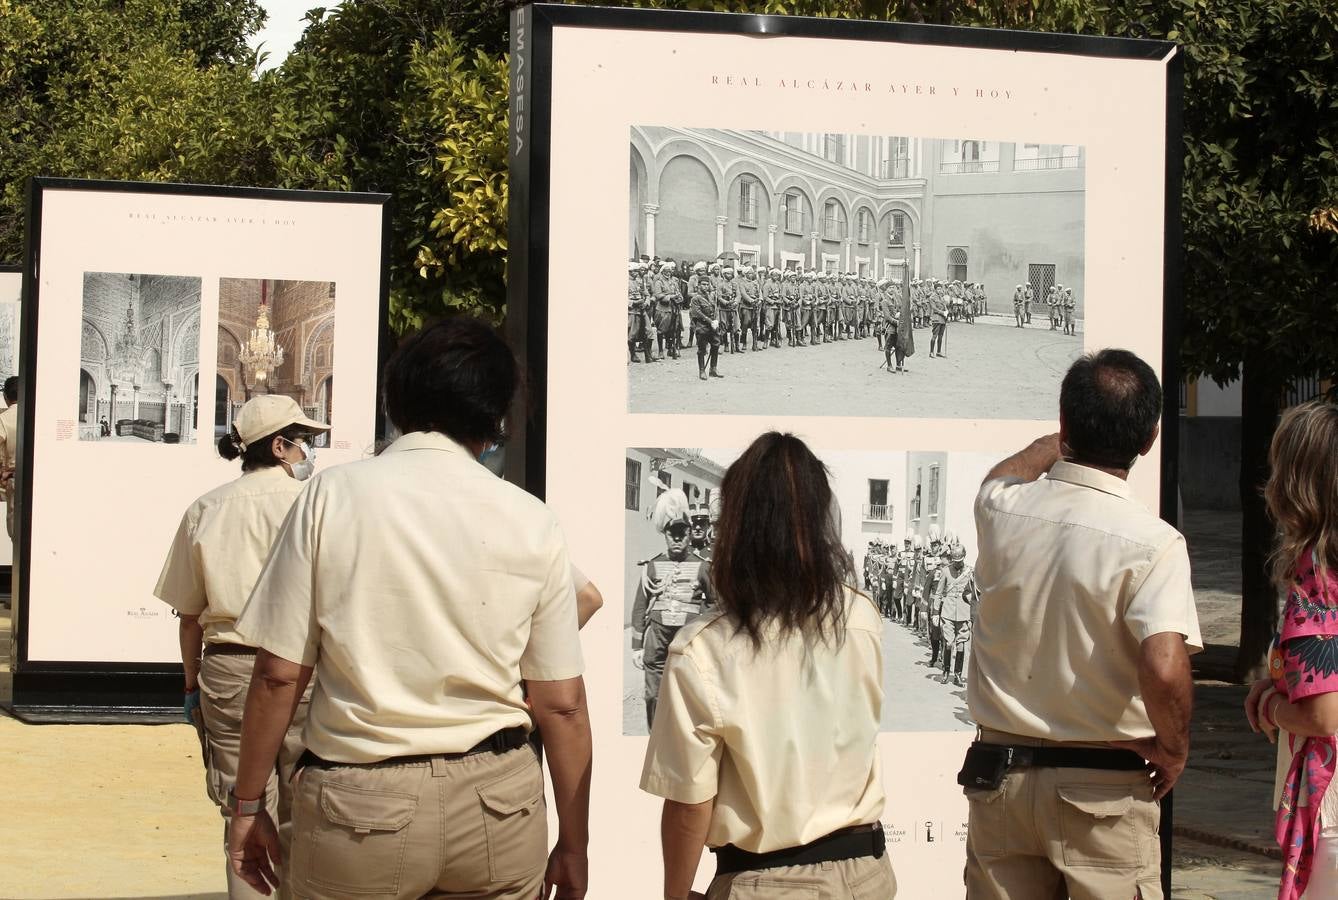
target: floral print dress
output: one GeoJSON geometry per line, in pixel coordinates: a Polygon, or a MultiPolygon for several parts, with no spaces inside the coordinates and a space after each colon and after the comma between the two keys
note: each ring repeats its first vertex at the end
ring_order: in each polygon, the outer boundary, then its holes
{"type": "MultiPolygon", "coordinates": [[[[1313,552],[1302,557],[1293,580],[1279,630],[1270,653],[1269,668],[1274,687],[1292,702],[1338,689],[1338,573],[1328,570],[1321,579],[1313,552]]],[[[1338,739],[1331,735],[1324,737],[1290,737],[1293,754],[1278,807],[1274,831],[1284,856],[1284,870],[1278,900],[1298,900],[1308,885],[1321,826],[1319,808],[1335,774],[1338,739]]]]}

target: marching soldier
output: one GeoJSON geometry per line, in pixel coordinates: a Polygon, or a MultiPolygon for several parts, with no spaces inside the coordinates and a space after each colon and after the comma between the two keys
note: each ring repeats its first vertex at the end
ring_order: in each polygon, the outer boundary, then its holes
{"type": "Polygon", "coordinates": [[[654,301],[654,314],[660,358],[665,358],[667,345],[667,355],[672,358],[678,358],[678,338],[673,324],[678,315],[678,306],[680,299],[680,288],[678,280],[674,273],[674,263],[667,261],[661,264],[659,272],[653,277],[651,290],[654,301]]]}
{"type": "Polygon", "coordinates": [[[792,268],[784,271],[781,286],[781,299],[787,344],[791,347],[802,346],[802,341],[799,333],[800,309],[800,287],[797,275],[799,270],[792,268]]]}
{"type": "Polygon", "coordinates": [[[978,596],[973,568],[965,565],[965,548],[956,543],[949,552],[949,565],[941,571],[936,587],[936,593],[941,626],[942,664],[942,683],[947,685],[950,677],[955,686],[963,686],[962,674],[963,664],[969,650],[972,615],[978,596]]]}
{"type": "Polygon", "coordinates": [[[680,628],[711,605],[706,561],[689,549],[690,522],[687,498],[680,489],[670,489],[658,498],[652,514],[652,525],[665,536],[666,550],[643,563],[643,574],[637,590],[632,613],[633,645],[633,664],[645,672],[645,704],[648,731],[653,724],[660,684],[669,647],[680,628]]]}
{"type": "Polygon", "coordinates": [[[739,352],[738,328],[739,322],[739,284],[735,279],[735,269],[731,266],[724,266],[722,279],[717,283],[717,301],[720,313],[722,335],[726,344],[726,351],[732,354],[739,352]]]}
{"type": "Polygon", "coordinates": [[[781,273],[778,268],[769,268],[768,277],[763,286],[763,331],[766,344],[773,348],[780,348],[780,328],[782,304],[781,273]]]}
{"type": "Polygon", "coordinates": [[[748,349],[749,334],[751,331],[751,350],[755,352],[759,350],[757,339],[759,329],[762,298],[762,291],[754,266],[748,265],[743,268],[744,279],[738,283],[738,328],[742,346],[740,351],[748,349]]]}
{"type": "Polygon", "coordinates": [[[814,272],[810,271],[805,272],[799,286],[799,313],[798,346],[806,346],[817,343],[815,316],[816,294],[816,278],[814,272]],[[809,341],[805,340],[805,335],[809,335],[809,341]]]}
{"type": "Polygon", "coordinates": [[[709,352],[710,377],[723,377],[717,371],[719,348],[719,330],[721,323],[721,312],[709,279],[699,279],[696,285],[696,291],[690,299],[691,308],[690,312],[693,329],[696,336],[700,380],[707,380],[708,350],[709,352]]]}
{"type": "Polygon", "coordinates": [[[1025,296],[1024,289],[1022,284],[1017,284],[1013,297],[1013,308],[1017,328],[1023,328],[1024,324],[1025,310],[1024,312],[1025,296]]]}
{"type": "Polygon", "coordinates": [[[904,622],[908,611],[907,606],[910,578],[913,572],[915,558],[912,537],[908,535],[903,538],[902,549],[897,553],[894,559],[894,604],[896,612],[895,620],[904,622]]]}
{"type": "Polygon", "coordinates": [[[629,361],[634,363],[640,361],[637,356],[638,349],[644,349],[647,363],[653,361],[653,349],[650,344],[648,333],[650,303],[640,262],[629,262],[628,327],[627,339],[629,352],[629,361]]]}
{"type": "Polygon", "coordinates": [[[948,312],[945,289],[941,285],[931,286],[929,295],[930,313],[932,328],[929,358],[933,358],[936,354],[940,358],[947,356],[943,351],[946,339],[946,328],[948,320],[948,312]]]}

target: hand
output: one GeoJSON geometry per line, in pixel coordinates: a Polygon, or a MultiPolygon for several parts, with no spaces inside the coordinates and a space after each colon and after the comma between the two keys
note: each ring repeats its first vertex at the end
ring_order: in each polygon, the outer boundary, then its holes
{"type": "Polygon", "coordinates": [[[1165,747],[1155,737],[1129,741],[1110,742],[1112,747],[1128,750],[1138,754],[1148,762],[1148,771],[1154,791],[1153,800],[1159,800],[1169,793],[1183,771],[1187,760],[1187,749],[1183,751],[1174,751],[1165,747]]]}
{"type": "Polygon", "coordinates": [[[1274,688],[1270,679],[1262,678],[1253,683],[1245,702],[1246,715],[1253,731],[1263,733],[1271,743],[1276,743],[1278,729],[1273,716],[1274,698],[1280,696],[1279,692],[1274,688]]]}
{"type": "Polygon", "coordinates": [[[580,900],[586,896],[588,877],[588,861],[586,852],[582,849],[578,851],[568,850],[559,842],[550,855],[544,881],[543,891],[541,897],[545,900],[580,900]]]}
{"type": "Polygon", "coordinates": [[[184,720],[189,724],[195,724],[193,712],[200,709],[201,700],[199,687],[197,687],[185,693],[183,707],[184,720]]]}
{"type": "Polygon", "coordinates": [[[267,811],[262,811],[253,816],[231,817],[228,833],[228,855],[233,871],[261,894],[268,896],[279,887],[280,880],[274,869],[283,865],[277,831],[267,811]]]}
{"type": "Polygon", "coordinates": [[[1034,441],[1032,446],[1039,452],[1043,452],[1046,456],[1052,460],[1057,461],[1063,457],[1063,450],[1058,432],[1041,437],[1034,441]]]}
{"type": "Polygon", "coordinates": [[[633,650],[632,661],[634,666],[639,670],[644,670],[645,666],[644,658],[645,654],[644,649],[633,650]]]}

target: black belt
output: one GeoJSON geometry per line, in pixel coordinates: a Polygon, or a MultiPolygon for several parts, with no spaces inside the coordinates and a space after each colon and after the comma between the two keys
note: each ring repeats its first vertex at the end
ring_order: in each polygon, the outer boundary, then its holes
{"type": "Polygon", "coordinates": [[[528,732],[522,726],[498,730],[466,751],[400,756],[367,763],[352,763],[329,761],[318,756],[308,749],[304,750],[296,765],[298,769],[310,766],[325,768],[341,767],[374,768],[429,762],[435,759],[457,759],[489,752],[500,754],[525,746],[528,741],[528,732]]]}
{"type": "Polygon", "coordinates": [[[233,643],[214,643],[206,645],[203,649],[201,657],[207,657],[215,655],[249,655],[253,656],[257,654],[257,648],[233,643]]]}
{"type": "Polygon", "coordinates": [[[810,865],[825,862],[869,857],[881,858],[885,851],[885,833],[880,822],[835,832],[801,846],[763,853],[754,853],[743,850],[731,844],[710,850],[717,856],[716,877],[744,871],[752,871],[791,866],[810,865]]]}
{"type": "Polygon", "coordinates": [[[1050,768],[1079,768],[1124,771],[1143,770],[1146,766],[1145,760],[1137,754],[1129,750],[1113,749],[1015,745],[988,745],[1005,748],[1009,753],[1009,769],[1024,766],[1050,768]]]}

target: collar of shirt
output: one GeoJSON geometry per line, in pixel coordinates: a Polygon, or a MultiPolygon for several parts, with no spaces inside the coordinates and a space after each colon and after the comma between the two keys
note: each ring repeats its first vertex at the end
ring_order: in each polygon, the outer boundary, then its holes
{"type": "Polygon", "coordinates": [[[1052,479],[1101,491],[1125,499],[1131,497],[1127,481],[1118,477],[1088,466],[1062,460],[1055,463],[1047,476],[1052,479]]]}
{"type": "Polygon", "coordinates": [[[439,450],[463,455],[467,459],[474,459],[473,455],[466,447],[444,434],[439,432],[412,432],[399,437],[382,452],[386,453],[419,450],[439,450]]]}

